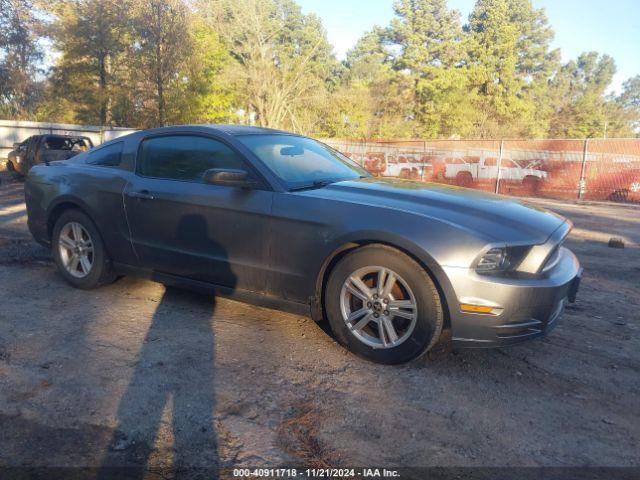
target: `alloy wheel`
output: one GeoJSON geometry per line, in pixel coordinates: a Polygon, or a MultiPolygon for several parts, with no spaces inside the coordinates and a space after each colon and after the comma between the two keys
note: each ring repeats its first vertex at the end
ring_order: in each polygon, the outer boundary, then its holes
{"type": "Polygon", "coordinates": [[[89,274],[93,266],[94,258],[94,250],[92,238],[86,229],[79,222],[69,222],[63,226],[59,235],[58,246],[61,260],[64,267],[68,273],[77,278],[84,278],[89,274]]]}
{"type": "Polygon", "coordinates": [[[379,266],[370,266],[356,270],[344,281],[340,295],[340,306],[343,319],[351,332],[357,339],[369,346],[381,349],[396,347],[409,338],[417,322],[418,314],[417,304],[413,293],[405,280],[395,272],[387,268],[379,266]]]}

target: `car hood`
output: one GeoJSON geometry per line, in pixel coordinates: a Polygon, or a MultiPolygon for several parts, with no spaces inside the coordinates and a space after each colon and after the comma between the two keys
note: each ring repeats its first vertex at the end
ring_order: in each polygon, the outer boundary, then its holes
{"type": "Polygon", "coordinates": [[[470,230],[488,239],[513,244],[540,244],[545,242],[549,237],[566,219],[552,212],[526,204],[511,198],[448,185],[369,177],[358,180],[337,182],[321,189],[311,190],[303,193],[310,195],[331,199],[366,204],[376,207],[396,209],[405,212],[432,218],[470,230]]]}

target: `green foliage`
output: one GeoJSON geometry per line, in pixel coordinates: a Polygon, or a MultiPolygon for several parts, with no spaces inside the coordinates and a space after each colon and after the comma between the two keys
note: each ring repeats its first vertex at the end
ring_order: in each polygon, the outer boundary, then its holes
{"type": "Polygon", "coordinates": [[[618,136],[627,136],[633,134],[633,132],[640,132],[640,75],[628,79],[623,85],[623,89],[621,94],[616,100],[616,106],[620,109],[619,118],[615,118],[620,125],[618,136]]]}
{"type": "Polygon", "coordinates": [[[596,52],[588,52],[580,55],[576,61],[570,61],[558,71],[551,85],[555,108],[551,124],[550,132],[552,136],[585,138],[604,137],[609,117],[613,112],[614,102],[604,94],[610,84],[616,69],[613,59],[607,55],[600,55],[596,52]]]}
{"type": "Polygon", "coordinates": [[[53,19],[49,32],[60,55],[54,67],[45,102],[41,105],[38,117],[53,120],[94,124],[139,127],[150,127],[172,123],[228,121],[232,119],[234,94],[220,79],[229,57],[216,32],[207,27],[181,0],[56,0],[51,9],[53,19]]]}
{"type": "Polygon", "coordinates": [[[559,54],[548,49],[553,35],[543,11],[534,9],[529,0],[478,0],[465,29],[467,33],[466,43],[469,54],[470,83],[478,92],[476,107],[483,115],[477,131],[479,137],[494,137],[498,135],[518,137],[542,136],[546,128],[546,119],[549,113],[545,101],[544,90],[552,75],[557,64],[559,54]]]}
{"type": "Polygon", "coordinates": [[[82,123],[105,125],[113,123],[109,112],[117,84],[126,74],[123,61],[127,38],[130,34],[130,26],[128,20],[128,2],[117,0],[55,0],[50,5],[50,12],[55,19],[50,28],[50,35],[54,46],[61,55],[54,67],[51,79],[52,85],[49,95],[49,102],[64,104],[63,110],[72,113],[73,120],[82,123]]]}
{"type": "Polygon", "coordinates": [[[395,16],[387,26],[376,26],[363,35],[341,63],[336,60],[319,17],[305,14],[294,0],[0,0],[0,115],[7,117],[137,127],[148,127],[166,124],[232,122],[251,123],[321,136],[361,138],[407,138],[592,137],[637,135],[640,130],[640,75],[628,80],[617,97],[608,93],[616,67],[612,58],[592,51],[561,65],[559,51],[550,48],[554,35],[543,9],[535,9],[530,0],[478,0],[466,23],[444,0],[396,0],[393,5],[395,16]],[[51,72],[40,72],[43,41],[50,43],[57,54],[51,72]]]}
{"type": "Polygon", "coordinates": [[[467,58],[461,41],[462,31],[459,12],[447,9],[446,0],[397,0],[394,5],[396,16],[387,30],[387,43],[395,54],[392,60],[393,69],[406,76],[413,91],[413,107],[412,118],[415,122],[413,136],[426,138],[468,133],[473,121],[473,112],[469,106],[474,92],[469,90],[468,76],[469,72],[465,62],[467,58]]]}
{"type": "Polygon", "coordinates": [[[181,73],[181,81],[175,83],[168,99],[168,123],[172,124],[187,123],[220,123],[235,120],[234,106],[237,94],[233,89],[228,86],[227,79],[223,80],[231,60],[230,55],[216,32],[208,26],[198,16],[192,16],[189,31],[190,38],[189,42],[190,50],[189,54],[185,56],[185,61],[181,73]]]}
{"type": "Polygon", "coordinates": [[[208,25],[219,33],[233,59],[231,68],[238,94],[238,101],[246,115],[244,121],[254,120],[261,126],[286,128],[307,132],[316,132],[320,123],[319,118],[311,113],[321,107],[333,85],[333,79],[338,65],[333,56],[331,46],[326,39],[326,34],[317,15],[303,15],[300,8],[293,0],[201,0],[197,5],[197,9],[208,25]]]}
{"type": "Polygon", "coordinates": [[[385,44],[386,32],[376,26],[372,31],[365,34],[349,52],[343,66],[344,70],[338,86],[327,103],[322,117],[327,119],[323,133],[328,136],[363,138],[407,137],[413,134],[414,126],[412,106],[414,99],[407,76],[393,69],[391,53],[385,44]]]}
{"type": "Polygon", "coordinates": [[[28,119],[32,117],[36,108],[42,89],[42,82],[38,80],[38,62],[42,59],[43,53],[38,43],[39,31],[41,24],[34,14],[35,7],[30,0],[0,0],[0,116],[21,119],[28,119]]]}

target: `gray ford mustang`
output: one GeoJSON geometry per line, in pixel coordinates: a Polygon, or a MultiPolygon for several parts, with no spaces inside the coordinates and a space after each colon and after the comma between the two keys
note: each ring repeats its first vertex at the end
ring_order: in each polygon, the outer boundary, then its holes
{"type": "Polygon", "coordinates": [[[509,199],[450,186],[374,178],[345,156],[312,139],[280,131],[242,126],[176,126],[137,132],[106,143],[69,160],[33,167],[25,184],[29,227],[35,239],[50,248],[62,275],[72,286],[88,289],[113,281],[119,274],[137,274],[168,284],[187,286],[273,308],[310,315],[317,321],[327,320],[335,337],[353,352],[377,362],[396,363],[412,360],[442,342],[474,347],[507,345],[546,334],[558,321],[567,301],[574,301],[581,273],[578,259],[562,245],[572,224],[560,216],[509,199]]]}

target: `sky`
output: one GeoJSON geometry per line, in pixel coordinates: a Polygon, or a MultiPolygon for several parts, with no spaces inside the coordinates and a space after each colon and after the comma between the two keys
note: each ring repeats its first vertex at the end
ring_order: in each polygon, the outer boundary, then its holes
{"type": "MultiPolygon", "coordinates": [[[[612,90],[619,92],[623,83],[627,78],[640,74],[640,0],[532,0],[535,8],[544,8],[555,33],[554,48],[560,48],[565,62],[576,57],[583,52],[592,50],[608,54],[615,59],[618,71],[613,81],[612,90]]],[[[393,0],[297,0],[305,13],[315,13],[320,16],[327,31],[329,40],[333,45],[338,58],[343,59],[347,50],[353,46],[360,36],[374,25],[387,26],[393,15],[393,0]]],[[[460,11],[464,22],[473,7],[475,0],[448,0],[449,7],[460,11]]]]}

